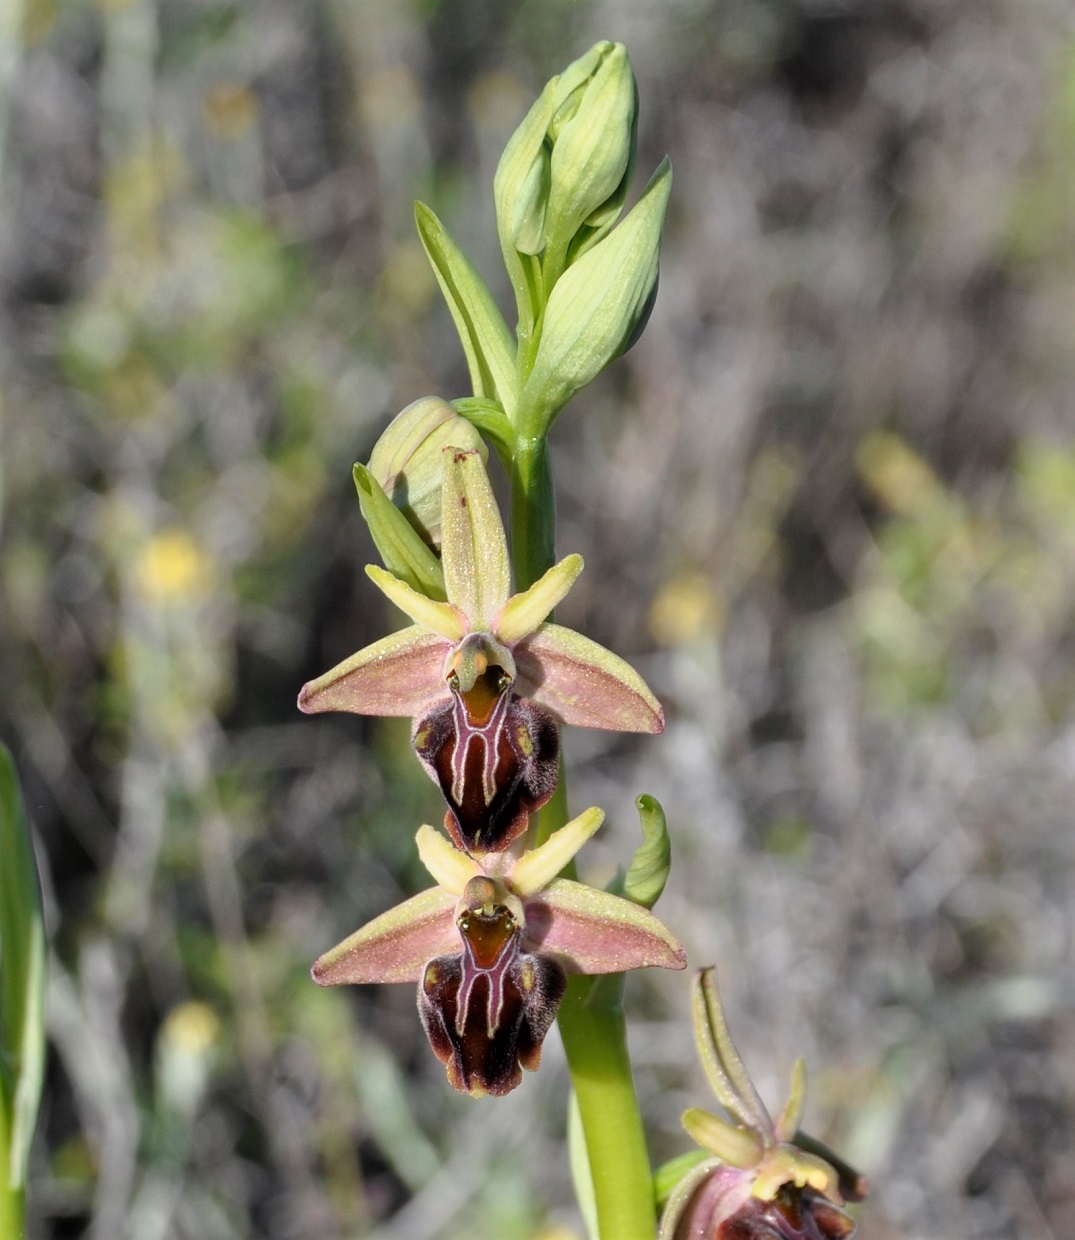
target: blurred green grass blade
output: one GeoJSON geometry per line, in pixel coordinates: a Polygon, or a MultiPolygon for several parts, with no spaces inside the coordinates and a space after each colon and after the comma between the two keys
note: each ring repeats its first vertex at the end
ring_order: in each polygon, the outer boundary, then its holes
{"type": "Polygon", "coordinates": [[[7,748],[0,744],[0,1054],[4,1067],[0,1088],[3,1116],[0,1120],[0,1191],[21,1191],[24,1184],[42,1086],[45,1052],[44,998],[45,940],[36,868],[13,760],[7,748]]]}

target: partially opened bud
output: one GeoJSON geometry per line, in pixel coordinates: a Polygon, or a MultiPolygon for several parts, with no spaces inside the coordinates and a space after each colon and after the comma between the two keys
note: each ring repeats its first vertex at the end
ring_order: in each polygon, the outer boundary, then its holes
{"type": "Polygon", "coordinates": [[[424,397],[404,408],[390,424],[375,445],[369,463],[370,471],[392,501],[429,545],[439,546],[440,540],[444,462],[443,449],[448,446],[477,451],[485,462],[488,451],[477,430],[440,397],[424,397]]]}

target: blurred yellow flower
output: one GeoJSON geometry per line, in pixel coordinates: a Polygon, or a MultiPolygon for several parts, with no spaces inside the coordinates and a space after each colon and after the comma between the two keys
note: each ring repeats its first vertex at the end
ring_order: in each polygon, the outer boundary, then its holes
{"type": "Polygon", "coordinates": [[[167,603],[204,597],[208,593],[213,573],[213,562],[188,533],[178,528],[170,528],[158,532],[151,537],[141,554],[135,569],[135,579],[141,592],[147,599],[161,603],[167,603]]]}
{"type": "Polygon", "coordinates": [[[162,1040],[178,1050],[189,1054],[198,1055],[206,1053],[218,1040],[221,1030],[221,1022],[215,1011],[206,1003],[192,1000],[180,1003],[170,1011],[164,1023],[161,1033],[162,1040]]]}

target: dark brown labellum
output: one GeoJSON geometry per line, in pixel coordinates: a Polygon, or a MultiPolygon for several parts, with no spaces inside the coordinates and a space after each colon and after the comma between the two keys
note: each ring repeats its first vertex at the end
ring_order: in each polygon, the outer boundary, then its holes
{"type": "Polygon", "coordinates": [[[526,829],[529,814],[545,803],[553,793],[558,776],[559,740],[557,725],[549,711],[511,692],[511,681],[495,666],[478,678],[472,689],[464,693],[449,681],[452,698],[415,724],[412,740],[417,754],[430,776],[438,783],[450,809],[445,825],[459,847],[476,854],[504,849],[526,829]]]}
{"type": "Polygon", "coordinates": [[[464,910],[458,921],[463,947],[462,955],[437,957],[427,965],[418,992],[418,1008],[433,1051],[446,1067],[449,1081],[456,1089],[476,1096],[507,1094],[520,1083],[522,1066],[532,1071],[539,1066],[542,1044],[566,988],[566,976],[556,960],[520,951],[521,929],[508,909],[498,906],[488,910],[464,910]]]}

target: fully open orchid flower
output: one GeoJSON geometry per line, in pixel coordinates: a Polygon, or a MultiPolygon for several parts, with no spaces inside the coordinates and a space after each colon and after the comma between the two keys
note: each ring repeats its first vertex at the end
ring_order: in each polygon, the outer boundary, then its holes
{"type": "Polygon", "coordinates": [[[422,826],[416,835],[420,858],[438,883],[367,924],[315,962],[312,973],[317,983],[419,982],[418,1007],[431,1045],[455,1088],[475,1096],[506,1094],[520,1083],[522,1068],[537,1069],[543,1042],[566,987],[566,972],[616,973],[646,966],[684,968],[687,960],[680,944],[654,915],[633,902],[556,875],[603,822],[602,811],[591,808],[556,832],[542,845],[516,859],[507,853],[489,855],[482,864],[455,847],[431,826],[422,826]]]}
{"type": "Polygon", "coordinates": [[[694,1107],[683,1115],[683,1124],[695,1141],[713,1155],[690,1169],[671,1192],[662,1217],[659,1240],[845,1240],[853,1234],[856,1225],[842,1207],[844,1200],[861,1200],[869,1189],[865,1179],[837,1160],[820,1156],[821,1145],[797,1132],[805,1102],[805,1066],[801,1058],[795,1064],[789,1101],[775,1123],[761,1100],[729,1035],[712,969],[701,971],[694,989],[695,1037],[702,1065],[715,1094],[731,1117],[731,1122],[694,1107]]]}
{"type": "Polygon", "coordinates": [[[298,706],[307,713],[332,710],[414,717],[413,742],[423,765],[442,790],[450,808],[444,824],[458,845],[474,855],[502,849],[523,833],[530,814],[548,800],[556,786],[559,750],[556,722],[618,731],[661,732],[664,712],[646,685],[626,662],[581,634],[546,621],[551,610],[563,599],[584,565],[580,555],[568,555],[525,591],[511,596],[508,550],[503,525],[481,457],[476,451],[445,448],[441,530],[446,602],[430,599],[379,566],[366,567],[373,582],[415,622],[358,652],[301,690],[298,706]]]}

